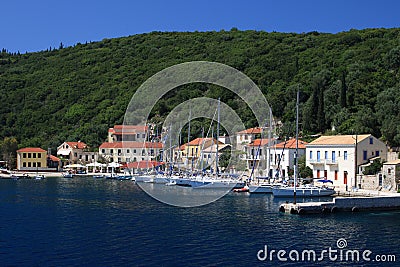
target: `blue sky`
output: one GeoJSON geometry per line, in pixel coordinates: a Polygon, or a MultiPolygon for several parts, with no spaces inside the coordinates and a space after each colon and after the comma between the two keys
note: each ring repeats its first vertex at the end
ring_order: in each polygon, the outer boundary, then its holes
{"type": "Polygon", "coordinates": [[[78,42],[97,41],[107,38],[119,37],[154,31],[218,31],[222,29],[229,30],[233,27],[243,30],[257,30],[285,32],[305,32],[314,31],[335,33],[352,29],[378,28],[382,27],[387,28],[400,27],[400,1],[392,0],[361,1],[349,0],[293,0],[257,1],[253,0],[237,1],[233,0],[229,1],[221,0],[207,1],[168,1],[150,0],[140,1],[118,0],[108,1],[96,0],[43,1],[21,0],[6,0],[0,4],[0,49],[4,48],[12,52],[27,52],[44,50],[50,47],[58,47],[61,42],[67,46],[74,45],[78,42]]]}

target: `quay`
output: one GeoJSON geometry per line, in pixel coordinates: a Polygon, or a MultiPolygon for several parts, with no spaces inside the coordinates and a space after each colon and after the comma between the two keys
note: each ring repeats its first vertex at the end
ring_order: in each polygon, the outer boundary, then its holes
{"type": "Polygon", "coordinates": [[[374,211],[400,210],[400,195],[393,195],[376,196],[372,196],[368,197],[364,196],[340,197],[335,197],[333,201],[327,202],[321,202],[291,203],[285,203],[280,205],[279,211],[292,214],[314,214],[342,212],[374,211]]]}

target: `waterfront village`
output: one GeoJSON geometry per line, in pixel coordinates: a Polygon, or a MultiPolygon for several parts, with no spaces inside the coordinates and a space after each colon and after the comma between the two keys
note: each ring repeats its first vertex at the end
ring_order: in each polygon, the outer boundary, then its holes
{"type": "MultiPolygon", "coordinates": [[[[385,143],[370,134],[320,136],[310,143],[292,138],[287,140],[271,139],[262,138],[262,129],[257,127],[248,129],[238,132],[232,137],[221,136],[217,140],[213,138],[197,138],[185,144],[168,149],[162,142],[162,138],[154,139],[155,134],[151,125],[143,126],[132,126],[116,125],[108,130],[108,140],[99,146],[98,151],[91,149],[82,141],[72,142],[66,141],[58,146],[56,156],[41,148],[35,147],[28,147],[17,150],[17,173],[42,172],[62,172],[68,169],[70,173],[90,175],[125,171],[136,173],[147,171],[151,169],[166,169],[166,161],[172,162],[175,169],[192,169],[200,160],[211,166],[217,155],[222,156],[225,151],[229,151],[234,141],[239,155],[239,163],[232,165],[230,169],[220,169],[228,173],[245,173],[247,177],[254,176],[253,180],[257,180],[269,178],[288,180],[293,176],[296,148],[298,157],[305,156],[305,163],[312,173],[308,178],[315,181],[325,180],[330,181],[336,190],[349,191],[361,189],[383,192],[397,192],[400,188],[400,165],[399,152],[394,148],[388,148],[385,143]],[[371,166],[378,165],[378,169],[371,173],[371,166]],[[241,170],[238,165],[242,166],[241,170]]],[[[3,170],[3,179],[8,174],[3,170]]]]}

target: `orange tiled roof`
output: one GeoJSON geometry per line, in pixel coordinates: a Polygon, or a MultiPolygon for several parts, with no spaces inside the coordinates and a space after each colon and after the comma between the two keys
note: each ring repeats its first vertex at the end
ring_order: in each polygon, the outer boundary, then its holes
{"type": "MultiPolygon", "coordinates": [[[[276,145],[275,148],[277,148],[284,149],[282,148],[289,149],[295,149],[296,147],[296,139],[294,138],[290,139],[288,141],[282,142],[276,145]]],[[[305,149],[307,144],[308,144],[307,142],[300,140],[298,142],[298,148],[301,149],[305,149]]]]}
{"type": "Polygon", "coordinates": [[[122,134],[122,133],[126,134],[130,134],[138,132],[145,132],[148,130],[148,126],[142,125],[114,125],[114,127],[109,129],[108,131],[115,134],[122,134]]]}
{"type": "Polygon", "coordinates": [[[43,148],[31,147],[26,147],[28,148],[23,148],[16,151],[19,152],[31,152],[42,153],[46,153],[46,150],[42,149],[43,148]]]}
{"type": "MultiPolygon", "coordinates": [[[[267,145],[269,140],[267,139],[255,139],[254,141],[247,145],[250,146],[262,146],[267,145]]],[[[272,142],[272,139],[271,140],[272,142]]]]}
{"type": "Polygon", "coordinates": [[[216,140],[212,138],[197,138],[193,140],[186,144],[185,145],[193,146],[197,146],[203,144],[205,142],[213,140],[213,143],[216,143],[216,140]]]}
{"type": "Polygon", "coordinates": [[[126,142],[117,142],[113,143],[105,142],[102,144],[101,144],[99,148],[101,149],[112,148],[162,148],[163,146],[163,144],[162,143],[152,142],[140,142],[128,141],[126,142]]]}
{"type": "Polygon", "coordinates": [[[165,164],[164,162],[152,161],[140,161],[138,162],[131,162],[127,163],[125,167],[136,169],[143,169],[157,167],[157,166],[165,164]]]}
{"type": "Polygon", "coordinates": [[[260,127],[252,127],[254,128],[250,128],[239,132],[236,134],[261,134],[262,130],[260,127]]]}
{"type": "Polygon", "coordinates": [[[71,148],[82,149],[89,147],[83,142],[79,142],[81,141],[77,142],[66,142],[71,148]]]}
{"type": "MultiPolygon", "coordinates": [[[[335,136],[322,136],[308,144],[310,145],[354,145],[356,136],[354,135],[337,135],[335,136]]],[[[357,141],[359,142],[371,136],[373,136],[369,134],[364,134],[366,135],[357,135],[357,141]]]]}
{"type": "Polygon", "coordinates": [[[50,160],[55,162],[59,162],[61,160],[57,157],[52,155],[50,155],[50,160]]]}

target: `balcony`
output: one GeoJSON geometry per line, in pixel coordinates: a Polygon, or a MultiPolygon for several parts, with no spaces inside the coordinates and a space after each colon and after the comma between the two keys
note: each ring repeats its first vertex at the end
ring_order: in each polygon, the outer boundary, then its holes
{"type": "Polygon", "coordinates": [[[309,163],[313,165],[323,165],[325,164],[325,160],[321,159],[309,159],[309,163]]]}
{"type": "Polygon", "coordinates": [[[325,161],[327,165],[338,165],[338,161],[335,159],[326,159],[325,161]]]}
{"type": "Polygon", "coordinates": [[[263,156],[256,156],[258,157],[251,155],[243,155],[242,159],[245,160],[265,160],[265,156],[261,155],[263,156]]]}

